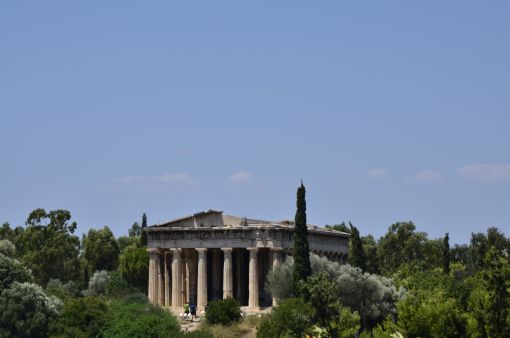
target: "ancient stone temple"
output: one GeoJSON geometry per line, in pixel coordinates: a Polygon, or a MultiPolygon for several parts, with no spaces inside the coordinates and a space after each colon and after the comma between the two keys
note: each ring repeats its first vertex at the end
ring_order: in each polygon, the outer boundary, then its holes
{"type": "MultiPolygon", "coordinates": [[[[204,308],[208,301],[230,297],[237,299],[242,306],[247,306],[251,309],[272,306],[274,300],[265,287],[267,273],[283,261],[287,255],[292,255],[294,226],[293,221],[272,222],[231,216],[217,210],[209,210],[145,228],[148,234],[148,248],[150,254],[149,275],[149,299],[152,303],[167,307],[180,308],[187,302],[197,304],[199,309],[204,308]]],[[[346,260],[348,251],[348,234],[308,225],[308,239],[311,251],[343,264],[346,260]]]]}

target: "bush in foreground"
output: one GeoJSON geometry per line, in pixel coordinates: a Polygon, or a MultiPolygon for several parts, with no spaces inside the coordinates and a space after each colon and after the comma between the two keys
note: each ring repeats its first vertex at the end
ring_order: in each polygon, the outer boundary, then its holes
{"type": "Polygon", "coordinates": [[[109,307],[105,326],[103,332],[103,336],[113,338],[130,337],[134,338],[141,337],[157,337],[161,338],[170,337],[180,337],[182,334],[178,323],[176,317],[169,312],[147,303],[127,303],[119,301],[113,301],[109,307]]]}
{"type": "Polygon", "coordinates": [[[30,283],[22,283],[14,282],[11,286],[3,291],[0,296],[0,337],[46,337],[48,334],[48,325],[51,320],[57,316],[62,304],[58,298],[54,297],[48,297],[40,286],[30,283]]]}
{"type": "Polygon", "coordinates": [[[231,323],[239,321],[241,318],[240,304],[236,300],[232,298],[226,298],[228,299],[214,301],[209,304],[206,311],[206,319],[209,324],[220,324],[227,325],[231,323]]]}
{"type": "Polygon", "coordinates": [[[257,337],[260,338],[287,337],[302,337],[305,332],[309,331],[310,325],[311,327],[314,313],[313,307],[299,298],[291,298],[286,300],[274,308],[271,313],[263,318],[257,330],[257,337]]]}
{"type": "Polygon", "coordinates": [[[51,324],[50,328],[51,336],[75,338],[97,337],[101,331],[105,323],[105,319],[108,308],[106,304],[101,298],[95,297],[83,297],[85,298],[70,299],[64,306],[58,319],[51,324]]]}
{"type": "Polygon", "coordinates": [[[107,271],[103,270],[99,271],[96,271],[92,276],[89,281],[88,285],[88,289],[83,291],[84,296],[96,296],[103,295],[106,293],[108,285],[110,280],[110,276],[107,271]]]}

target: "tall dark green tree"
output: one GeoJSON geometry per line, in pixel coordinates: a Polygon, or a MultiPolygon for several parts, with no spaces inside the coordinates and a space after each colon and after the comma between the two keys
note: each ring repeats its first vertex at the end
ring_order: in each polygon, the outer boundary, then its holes
{"type": "Polygon", "coordinates": [[[362,241],[360,237],[359,230],[349,222],[351,237],[350,239],[351,243],[351,254],[349,260],[351,265],[359,268],[365,272],[367,267],[366,263],[366,259],[362,241]]]}
{"type": "Polygon", "coordinates": [[[147,232],[145,231],[147,226],[147,217],[145,213],[144,212],[142,217],[141,234],[141,245],[143,246],[147,246],[147,232]]]}
{"type": "Polygon", "coordinates": [[[446,233],[444,238],[443,241],[443,273],[445,274],[449,274],[450,272],[450,254],[449,237],[449,233],[446,233]]]}
{"type": "Polygon", "coordinates": [[[296,204],[297,208],[295,218],[294,244],[293,253],[294,259],[293,282],[294,293],[298,295],[301,294],[300,289],[300,282],[306,280],[311,274],[311,267],[309,253],[309,245],[307,236],[308,234],[306,214],[306,191],[302,181],[300,186],[297,190],[297,200],[296,204]]]}

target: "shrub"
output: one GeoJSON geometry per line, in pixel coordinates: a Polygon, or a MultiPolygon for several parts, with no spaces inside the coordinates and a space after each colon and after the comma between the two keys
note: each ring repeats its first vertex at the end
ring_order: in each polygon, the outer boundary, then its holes
{"type": "Polygon", "coordinates": [[[0,240],[0,254],[2,254],[8,257],[14,257],[16,252],[16,248],[12,242],[8,240],[0,240]]]}
{"type": "Polygon", "coordinates": [[[113,301],[109,307],[105,326],[102,332],[105,337],[113,338],[117,337],[121,338],[126,337],[139,338],[146,337],[157,337],[161,338],[170,337],[178,337],[182,335],[179,325],[175,316],[169,312],[158,307],[147,303],[143,304],[137,303],[132,303],[128,304],[118,301],[113,301]]]}
{"type": "Polygon", "coordinates": [[[46,286],[45,291],[48,295],[52,295],[57,297],[65,301],[67,299],[78,295],[79,291],[76,285],[72,280],[64,284],[58,279],[50,279],[46,286]]]}
{"type": "Polygon", "coordinates": [[[338,271],[338,276],[336,280],[339,286],[339,295],[342,305],[349,307],[353,311],[358,311],[363,329],[370,329],[377,324],[383,321],[389,315],[396,316],[396,302],[402,298],[403,294],[403,290],[397,290],[390,279],[373,274],[363,273],[359,268],[355,268],[348,265],[342,265],[338,271]]]}
{"type": "MultiPolygon", "coordinates": [[[[294,261],[292,257],[287,257],[284,263],[280,265],[275,269],[268,272],[266,287],[277,300],[279,302],[288,298],[294,297],[294,293],[292,284],[292,280],[294,261]]],[[[312,271],[313,274],[324,272],[331,279],[338,277],[338,271],[340,268],[340,264],[336,262],[333,262],[314,254],[310,254],[310,259],[312,271]]]]}
{"type": "Polygon", "coordinates": [[[0,253],[0,293],[5,289],[7,289],[14,282],[29,282],[33,280],[30,270],[23,265],[16,259],[8,257],[0,253]]]}
{"type": "Polygon", "coordinates": [[[102,270],[100,271],[96,271],[90,279],[88,289],[83,292],[84,295],[89,296],[93,296],[104,295],[106,292],[108,284],[110,277],[107,271],[102,270]]]}
{"type": "Polygon", "coordinates": [[[134,291],[133,289],[126,281],[118,271],[114,271],[109,273],[109,277],[106,289],[106,294],[111,297],[117,297],[126,295],[134,291]]]}
{"type": "Polygon", "coordinates": [[[148,302],[148,298],[147,297],[144,293],[140,292],[135,292],[137,293],[131,293],[125,296],[123,300],[124,303],[127,304],[137,303],[144,304],[148,302]]]}
{"type": "Polygon", "coordinates": [[[398,304],[398,317],[397,328],[407,337],[462,337],[466,336],[465,330],[466,324],[457,300],[453,298],[448,298],[442,290],[437,289],[431,292],[416,291],[408,293],[405,299],[398,304]]]}
{"type": "Polygon", "coordinates": [[[240,304],[236,300],[232,298],[226,298],[228,299],[214,301],[208,304],[206,312],[206,319],[209,324],[221,324],[226,325],[240,320],[241,318],[240,304]]]}
{"type": "Polygon", "coordinates": [[[15,282],[7,289],[3,290],[0,296],[0,337],[44,337],[48,335],[48,325],[51,320],[56,317],[62,305],[61,301],[55,297],[48,297],[40,286],[30,283],[21,283],[15,282]]]}
{"type": "Polygon", "coordinates": [[[312,307],[299,298],[291,298],[286,300],[274,308],[270,314],[264,317],[257,329],[257,337],[261,338],[278,337],[302,337],[304,333],[308,330],[312,322],[314,311],[312,307]]]}
{"type": "MultiPolygon", "coordinates": [[[[363,329],[369,329],[384,320],[387,316],[396,314],[396,302],[402,298],[403,292],[395,287],[392,280],[374,274],[364,273],[358,268],[355,268],[349,265],[339,265],[338,263],[329,261],[316,255],[310,255],[313,274],[323,273],[328,279],[337,283],[337,297],[343,306],[350,308],[350,310],[358,312],[363,329]]],[[[273,272],[269,274],[268,281],[268,288],[277,299],[283,299],[292,292],[292,276],[289,277],[287,271],[292,268],[292,260],[287,260],[273,272]]]]}
{"type": "Polygon", "coordinates": [[[52,336],[61,337],[77,338],[94,337],[98,336],[105,323],[105,317],[108,309],[104,301],[96,297],[86,297],[82,298],[72,299],[65,304],[58,319],[51,324],[50,329],[52,336]]]}

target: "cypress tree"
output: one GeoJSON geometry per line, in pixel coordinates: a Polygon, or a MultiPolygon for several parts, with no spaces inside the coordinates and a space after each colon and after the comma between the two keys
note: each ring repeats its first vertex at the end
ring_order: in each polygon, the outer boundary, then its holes
{"type": "Polygon", "coordinates": [[[449,233],[446,233],[444,238],[443,241],[443,273],[445,274],[449,274],[450,272],[450,256],[449,237],[449,233]]]}
{"type": "Polygon", "coordinates": [[[349,222],[349,224],[351,231],[351,235],[350,239],[351,245],[351,254],[349,260],[352,266],[357,267],[366,272],[366,259],[362,241],[360,237],[359,230],[349,222]]]}
{"type": "Polygon", "coordinates": [[[143,246],[147,246],[147,233],[148,232],[144,231],[147,226],[147,217],[145,213],[144,212],[142,217],[141,234],[141,245],[143,246]]]}
{"type": "Polygon", "coordinates": [[[301,294],[299,284],[300,281],[305,281],[311,274],[311,269],[309,253],[309,246],[307,237],[308,233],[306,215],[306,203],[305,196],[306,192],[303,184],[301,181],[301,185],[297,190],[297,200],[296,204],[297,208],[295,218],[294,243],[293,253],[294,259],[293,282],[293,288],[296,295],[301,294]]]}

